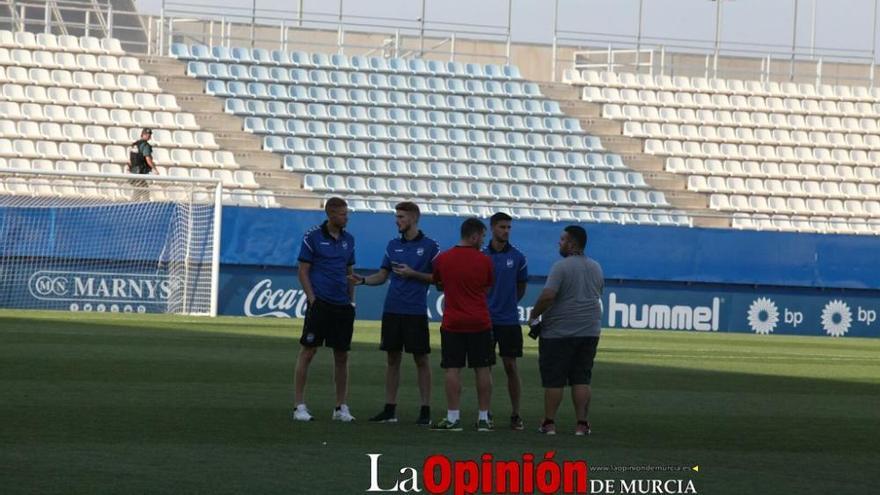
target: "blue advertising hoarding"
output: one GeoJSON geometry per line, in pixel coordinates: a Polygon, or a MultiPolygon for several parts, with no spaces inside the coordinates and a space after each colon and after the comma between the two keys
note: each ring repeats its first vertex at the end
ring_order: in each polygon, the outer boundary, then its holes
{"type": "MultiPolygon", "coordinates": [[[[843,291],[795,290],[765,287],[759,287],[608,281],[603,298],[603,328],[679,330],[844,337],[880,337],[880,326],[877,322],[880,302],[876,294],[862,291],[843,291]]],[[[230,266],[221,271],[220,290],[220,314],[233,316],[303,318],[306,300],[298,280],[296,270],[291,269],[230,266]]],[[[387,285],[376,287],[358,287],[356,294],[358,319],[380,320],[387,285]]],[[[524,324],[543,285],[541,279],[532,279],[520,306],[520,320],[524,324]]],[[[428,295],[428,314],[434,322],[442,317],[442,294],[432,288],[428,295]]]]}

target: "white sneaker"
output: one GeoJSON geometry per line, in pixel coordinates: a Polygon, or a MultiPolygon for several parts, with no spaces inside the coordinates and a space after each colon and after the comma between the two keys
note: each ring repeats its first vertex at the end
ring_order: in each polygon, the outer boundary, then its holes
{"type": "Polygon", "coordinates": [[[294,409],[293,416],[294,421],[311,421],[314,419],[307,409],[304,407],[298,407],[294,409]]]}
{"type": "Polygon", "coordinates": [[[339,409],[335,409],[332,415],[332,420],[336,421],[347,422],[351,422],[355,421],[355,417],[351,415],[350,411],[347,405],[342,404],[339,409]]]}

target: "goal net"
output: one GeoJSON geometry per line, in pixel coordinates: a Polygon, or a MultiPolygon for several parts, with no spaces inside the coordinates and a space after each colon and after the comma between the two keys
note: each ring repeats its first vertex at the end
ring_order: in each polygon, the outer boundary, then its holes
{"type": "Polygon", "coordinates": [[[222,189],[219,182],[142,175],[86,174],[0,169],[0,307],[9,308],[103,312],[167,313],[216,315],[222,189]]]}

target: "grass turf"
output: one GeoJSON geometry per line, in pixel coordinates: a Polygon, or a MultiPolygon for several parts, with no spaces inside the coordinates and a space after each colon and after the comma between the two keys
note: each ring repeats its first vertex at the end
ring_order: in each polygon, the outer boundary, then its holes
{"type": "MultiPolygon", "coordinates": [[[[441,453],[458,459],[475,458],[487,450],[500,459],[517,459],[525,452],[557,451],[557,459],[585,458],[591,465],[675,464],[701,466],[698,473],[590,473],[594,478],[692,478],[699,493],[871,493],[880,482],[877,467],[880,456],[880,340],[631,331],[605,331],[594,371],[593,436],[585,438],[570,436],[574,420],[567,398],[558,421],[563,434],[547,438],[534,432],[542,410],[534,343],[526,339],[526,356],[521,361],[527,431],[513,432],[503,428],[509,411],[503,371],[496,367],[493,406],[500,429],[489,434],[428,432],[413,425],[417,410],[414,365],[405,360],[399,409],[401,424],[371,425],[365,420],[383,406],[384,354],[377,350],[378,324],[358,321],[352,355],[351,406],[358,424],[329,422],[332,404],[331,353],[322,350],[312,368],[308,392],[310,406],[319,421],[294,425],[289,419],[299,322],[288,320],[48,313],[1,311],[0,322],[0,488],[3,493],[209,492],[214,493],[364,493],[369,486],[369,453],[382,453],[382,485],[390,484],[401,466],[420,466],[428,454],[441,453]]],[[[444,411],[438,352],[433,353],[435,418],[444,411]]],[[[476,415],[472,375],[466,374],[463,417],[468,424],[476,415]]]]}

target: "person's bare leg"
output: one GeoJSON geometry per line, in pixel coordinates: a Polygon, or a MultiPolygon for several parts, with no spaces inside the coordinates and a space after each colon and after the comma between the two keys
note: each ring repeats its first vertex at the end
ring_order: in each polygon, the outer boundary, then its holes
{"type": "Polygon", "coordinates": [[[461,368],[447,368],[445,372],[445,388],[447,403],[447,409],[455,411],[460,409],[460,402],[462,389],[461,384],[461,368]]]}
{"type": "Polygon", "coordinates": [[[417,370],[417,376],[421,402],[420,406],[430,406],[432,382],[432,374],[430,366],[429,354],[419,354],[417,355],[413,355],[417,370]]]}
{"type": "Polygon", "coordinates": [[[545,419],[554,420],[557,413],[563,397],[563,388],[545,388],[545,419]]]}
{"type": "Polygon", "coordinates": [[[346,403],[348,388],[348,351],[340,351],[334,349],[334,377],[336,393],[336,406],[338,407],[346,403]]]}
{"type": "Polygon", "coordinates": [[[489,411],[490,407],[492,388],[492,382],[491,367],[482,367],[480,368],[475,368],[478,401],[479,411],[489,411]]]}
{"type": "Polygon", "coordinates": [[[577,421],[588,421],[588,411],[591,398],[591,385],[573,385],[571,388],[571,395],[575,410],[577,421]]]}
{"type": "Polygon", "coordinates": [[[521,389],[521,381],[518,370],[516,358],[510,357],[502,357],[502,361],[507,378],[508,391],[511,403],[512,416],[519,416],[520,411],[521,389]]]}
{"type": "Polygon", "coordinates": [[[295,404],[297,405],[305,403],[304,395],[308,375],[308,369],[317,351],[317,347],[308,347],[302,346],[296,362],[295,371],[295,404]]]}
{"type": "Polygon", "coordinates": [[[386,379],[386,404],[396,404],[400,381],[400,369],[402,357],[401,351],[388,351],[387,354],[386,379]]]}

